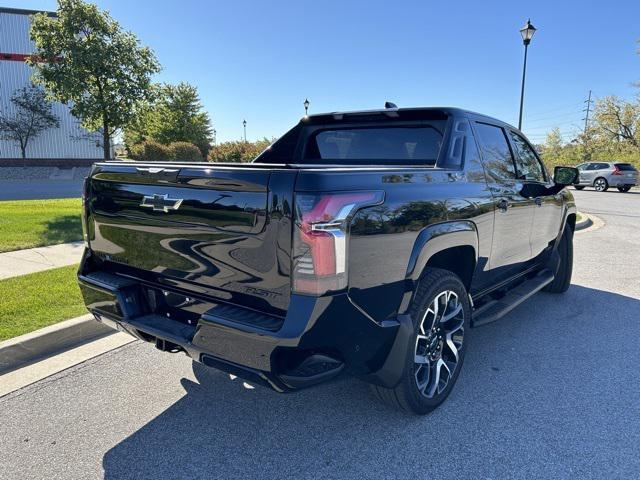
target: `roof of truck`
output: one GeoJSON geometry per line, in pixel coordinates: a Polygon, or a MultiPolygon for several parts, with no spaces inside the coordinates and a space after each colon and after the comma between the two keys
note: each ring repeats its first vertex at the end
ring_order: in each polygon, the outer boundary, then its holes
{"type": "Polygon", "coordinates": [[[410,108],[386,108],[354,111],[330,112],[309,115],[301,119],[301,122],[311,124],[341,121],[350,119],[357,120],[373,120],[374,117],[385,116],[388,118],[401,118],[409,120],[432,119],[444,119],[448,116],[454,115],[457,116],[474,117],[476,119],[483,119],[514,128],[512,125],[493,117],[469,110],[456,107],[414,107],[410,108]]]}

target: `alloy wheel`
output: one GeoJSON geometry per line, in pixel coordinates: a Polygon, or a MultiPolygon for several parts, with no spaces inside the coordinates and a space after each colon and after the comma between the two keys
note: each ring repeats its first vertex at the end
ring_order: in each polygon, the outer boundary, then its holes
{"type": "Polygon", "coordinates": [[[606,180],[600,178],[596,180],[594,184],[595,190],[601,192],[605,190],[606,186],[606,180]]]}
{"type": "Polygon", "coordinates": [[[464,336],[464,311],[457,294],[449,289],[436,295],[424,314],[421,320],[415,346],[414,373],[417,386],[422,395],[428,398],[432,398],[446,389],[460,363],[461,357],[460,353],[462,348],[464,336]]]}

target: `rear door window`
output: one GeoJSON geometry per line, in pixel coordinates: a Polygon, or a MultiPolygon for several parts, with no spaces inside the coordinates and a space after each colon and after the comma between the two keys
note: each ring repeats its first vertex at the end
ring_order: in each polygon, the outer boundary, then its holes
{"type": "Polygon", "coordinates": [[[503,129],[500,127],[483,123],[476,123],[476,129],[485,167],[490,175],[494,178],[500,180],[513,180],[517,179],[515,166],[509,145],[503,129]]]}
{"type": "Polygon", "coordinates": [[[536,154],[523,137],[513,131],[509,131],[511,137],[516,151],[516,165],[518,178],[526,181],[545,182],[546,178],[544,170],[536,154]]]}
{"type": "Polygon", "coordinates": [[[415,126],[396,126],[331,129],[321,130],[310,137],[305,153],[305,163],[346,164],[384,164],[435,165],[443,142],[445,121],[435,121],[427,125],[423,124],[415,126]]]}

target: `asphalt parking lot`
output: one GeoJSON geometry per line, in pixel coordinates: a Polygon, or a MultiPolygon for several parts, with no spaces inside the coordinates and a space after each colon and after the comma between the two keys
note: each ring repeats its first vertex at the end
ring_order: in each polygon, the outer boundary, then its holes
{"type": "Polygon", "coordinates": [[[574,192],[580,210],[596,214],[606,223],[601,229],[576,233],[573,283],[566,295],[539,294],[498,322],[472,331],[471,345],[458,384],[445,405],[427,417],[408,416],[381,405],[369,394],[367,385],[349,378],[295,394],[279,395],[262,388],[248,389],[239,381],[212,370],[194,369],[186,356],[161,354],[148,345],[136,342],[93,359],[0,399],[0,479],[49,478],[342,478],[640,478],[640,320],[640,192],[620,193],[574,192]]]}

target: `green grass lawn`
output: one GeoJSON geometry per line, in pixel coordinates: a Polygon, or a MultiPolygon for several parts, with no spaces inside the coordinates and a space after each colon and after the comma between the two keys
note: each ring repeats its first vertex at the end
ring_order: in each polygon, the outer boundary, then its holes
{"type": "Polygon", "coordinates": [[[87,313],[79,289],[76,278],[77,265],[73,265],[17,277],[0,280],[0,341],[27,333],[49,325],[87,313]]]}
{"type": "Polygon", "coordinates": [[[16,250],[63,243],[82,239],[81,215],[81,199],[52,199],[49,200],[0,201],[0,252],[16,250]]]}

